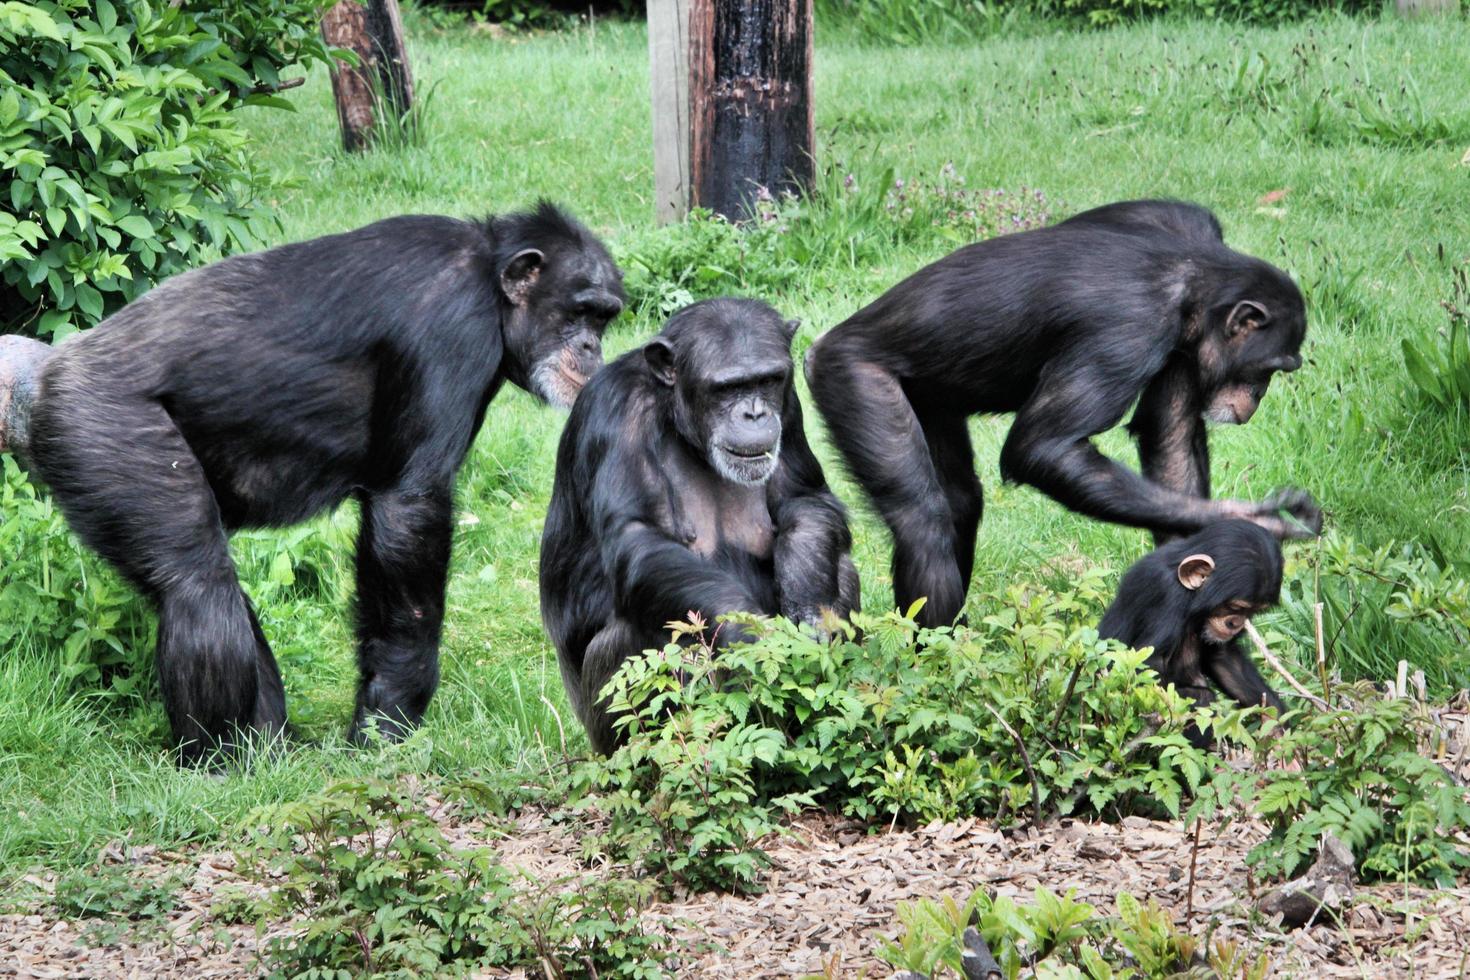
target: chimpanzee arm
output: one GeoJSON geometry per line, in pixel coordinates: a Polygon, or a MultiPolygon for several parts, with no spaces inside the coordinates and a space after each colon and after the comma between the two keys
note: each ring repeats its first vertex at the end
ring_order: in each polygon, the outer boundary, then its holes
{"type": "Polygon", "coordinates": [[[855,571],[849,557],[852,542],[844,508],[827,486],[820,466],[805,437],[800,405],[794,389],[789,391],[783,410],[783,429],[779,464],[768,485],[768,503],[776,531],[774,564],[781,614],[796,622],[818,624],[825,608],[845,618],[860,605],[855,571]]]}
{"type": "MultiPolygon", "coordinates": [[[[625,447],[612,450],[602,461],[592,485],[590,512],[594,533],[601,549],[603,565],[612,587],[614,610],[618,617],[645,628],[660,629],[664,623],[697,611],[711,624],[716,616],[735,611],[760,611],[760,603],[738,576],[696,553],[659,526],[653,512],[657,493],[650,464],[638,455],[639,449],[625,447]]],[[[720,634],[728,640],[744,637],[744,631],[726,625],[720,634]]]]}
{"type": "Polygon", "coordinates": [[[1204,663],[1205,670],[1219,687],[1243,707],[1259,706],[1263,704],[1280,712],[1285,710],[1280,698],[1267,684],[1237,639],[1225,645],[1211,647],[1204,663]]]}
{"type": "Polygon", "coordinates": [[[1261,503],[1201,498],[1156,484],[1099,453],[1089,438],[1117,425],[1132,400],[1164,366],[1150,361],[1146,347],[1127,345],[1110,347],[1080,345],[1047,366],[1033,395],[1019,411],[1001,453],[1001,473],[1006,479],[1031,484],[1075,511],[1097,518],[1166,533],[1188,533],[1215,521],[1238,517],[1253,520],[1283,537],[1301,533],[1274,514],[1279,508],[1320,521],[1320,514],[1306,495],[1293,493],[1274,497],[1261,503]]]}
{"type": "MultiPolygon", "coordinates": [[[[1199,389],[1196,369],[1187,356],[1176,352],[1167,361],[1164,368],[1146,387],[1128,427],[1137,442],[1142,475],[1155,484],[1197,498],[1208,498],[1210,494],[1210,477],[1207,433],[1203,416],[1203,399],[1199,389]]],[[[1171,535],[1155,533],[1155,545],[1163,545],[1171,535]]]]}

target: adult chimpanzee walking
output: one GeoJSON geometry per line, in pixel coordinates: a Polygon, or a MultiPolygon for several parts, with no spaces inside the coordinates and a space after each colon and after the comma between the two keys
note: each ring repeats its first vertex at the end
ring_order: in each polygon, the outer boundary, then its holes
{"type": "MultiPolygon", "coordinates": [[[[1244,520],[1228,520],[1213,524],[1186,538],[1170,542],[1138,561],[1123,577],[1116,596],[1099,626],[1100,637],[1117,639],[1134,648],[1153,648],[1147,663],[1167,683],[1202,706],[1212,703],[1216,686],[1242,707],[1263,706],[1285,710],[1279,696],[1268,686],[1240,643],[1239,635],[1250,618],[1278,603],[1284,565],[1279,542],[1268,530],[1244,520]]],[[[1212,741],[1192,725],[1185,733],[1196,746],[1207,747],[1212,741]]]]}
{"type": "Polygon", "coordinates": [[[1319,531],[1322,515],[1307,494],[1293,490],[1259,503],[1210,499],[1205,419],[1241,423],[1251,418],[1274,372],[1298,369],[1305,326],[1303,297],[1284,271],[1224,246],[1216,219],[1204,208],[1179,202],[1139,201],[1108,205],[1048,228],[1008,235],[967,246],[912,275],[818,340],[805,362],[812,393],[842,454],[894,535],[893,579],[900,608],[927,596],[919,621],[929,626],[951,622],[960,613],[968,586],[982,501],[966,420],[971,414],[1016,412],[1000,461],[1003,478],[1033,485],[1074,510],[1098,518],[1151,529],[1159,536],[1186,534],[1226,517],[1246,518],[1285,538],[1319,531]],[[1135,399],[1139,403],[1129,427],[1139,443],[1142,477],[1099,453],[1089,438],[1117,425],[1135,399]]]}
{"type": "Polygon", "coordinates": [[[166,707],[183,762],[236,747],[242,731],[279,732],[287,720],[279,671],[229,556],[227,534],[236,528],[296,524],[353,495],[361,502],[357,610],[361,680],[351,734],[360,739],[370,722],[392,737],[419,721],[437,684],[454,478],[493,396],[506,380],[554,404],[568,405],[601,362],[600,335],[622,306],[620,274],[603,246],[589,231],[544,201],[537,209],[474,223],[433,216],[398,217],[351,232],[228,259],[176,277],[58,349],[41,368],[26,451],[77,533],[158,605],[157,663],[166,707]]]}
{"type": "MultiPolygon", "coordinates": [[[[826,609],[844,617],[859,606],[858,576],[849,556],[851,541],[844,510],[829,489],[805,438],[788,347],[797,321],[784,322],[772,307],[755,300],[717,299],[681,309],[648,344],[617,359],[589,383],[570,414],[559,448],[554,488],[543,534],[540,575],[542,618],[556,648],[567,693],[596,750],[609,753],[618,742],[600,690],[626,659],[667,639],[666,623],[697,611],[708,621],[733,610],[783,615],[800,622],[819,624],[826,609]]],[[[745,635],[738,626],[723,624],[716,635],[721,646],[745,635]]]]}

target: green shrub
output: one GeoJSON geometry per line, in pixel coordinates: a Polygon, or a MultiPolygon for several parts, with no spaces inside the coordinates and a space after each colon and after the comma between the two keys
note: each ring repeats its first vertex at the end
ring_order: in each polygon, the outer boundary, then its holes
{"type": "Polygon", "coordinates": [[[1470,865],[1464,841],[1470,828],[1470,802],[1455,777],[1423,753],[1437,734],[1420,707],[1410,699],[1383,699],[1370,684],[1351,689],[1352,703],[1321,711],[1299,711],[1288,716],[1289,725],[1267,722],[1258,738],[1242,730],[1230,729],[1231,738],[1252,749],[1256,766],[1240,773],[1223,766],[1192,808],[1191,817],[1241,811],[1266,821],[1272,833],[1248,853],[1247,862],[1267,876],[1293,876],[1310,864],[1322,834],[1331,833],[1352,849],[1360,873],[1370,879],[1431,881],[1449,887],[1470,865]]]}
{"type": "Polygon", "coordinates": [[[290,105],[265,90],[279,82],[281,69],[328,57],[315,25],[324,0],[228,0],[224,2],[137,0],[121,5],[105,0],[40,0],[0,3],[0,171],[9,190],[0,197],[0,330],[55,338],[93,324],[161,279],[225,253],[256,244],[254,199],[269,183],[245,151],[246,136],[229,113],[242,105],[290,105]]]}
{"type": "Polygon", "coordinates": [[[866,636],[859,643],[845,627],[829,642],[783,621],[748,620],[759,641],[722,652],[716,663],[707,644],[688,649],[675,644],[629,662],[607,687],[630,737],[607,761],[587,764],[580,781],[612,819],[605,846],[641,859],[664,878],[700,887],[754,888],[764,859],[753,843],[777,827],[781,814],[814,804],[868,821],[922,823],[979,813],[1008,822],[1030,813],[1178,814],[1185,793],[1207,775],[1207,760],[1182,737],[1187,706],[1141,665],[1145,655],[1099,641],[1093,627],[1103,597],[1101,575],[1092,573],[1069,596],[1016,587],[981,604],[992,611],[971,628],[923,630],[900,614],[853,617],[866,636]]]}

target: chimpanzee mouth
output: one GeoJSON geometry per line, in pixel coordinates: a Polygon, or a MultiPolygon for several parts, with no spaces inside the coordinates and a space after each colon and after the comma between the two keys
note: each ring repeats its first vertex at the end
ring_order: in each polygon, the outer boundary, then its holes
{"type": "Polygon", "coordinates": [[[758,485],[767,481],[774,472],[779,454],[779,438],[776,443],[766,448],[736,447],[725,445],[716,445],[711,460],[716,470],[724,479],[744,485],[758,485]]]}
{"type": "Polygon", "coordinates": [[[538,396],[551,405],[561,408],[570,408],[589,378],[567,369],[555,360],[548,360],[537,366],[532,376],[531,382],[532,393],[538,396]]]}

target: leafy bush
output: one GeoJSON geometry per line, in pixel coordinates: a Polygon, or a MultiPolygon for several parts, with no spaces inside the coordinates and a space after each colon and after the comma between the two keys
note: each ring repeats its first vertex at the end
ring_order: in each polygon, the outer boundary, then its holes
{"type": "Polygon", "coordinates": [[[1470,800],[1452,775],[1422,752],[1435,735],[1422,710],[1410,699],[1381,699],[1368,684],[1352,690],[1354,704],[1329,710],[1292,713],[1289,726],[1268,721],[1259,737],[1232,728],[1231,736],[1252,750],[1256,766],[1240,773],[1223,766],[1192,808],[1193,817],[1242,810],[1266,821],[1272,834],[1249,852],[1246,861],[1268,876],[1293,876],[1310,863],[1323,833],[1331,833],[1353,850],[1360,872],[1372,879],[1432,881],[1445,887],[1470,866],[1464,842],[1470,827],[1470,800]]]}
{"type": "Polygon", "coordinates": [[[0,563],[0,650],[60,651],[62,676],[84,687],[105,689],[110,697],[136,698],[148,695],[146,683],[153,625],[145,606],[103,562],[78,545],[52,501],[27,480],[11,456],[0,456],[0,555],[6,556],[0,563]]]}
{"type": "Polygon", "coordinates": [[[418,795],[397,784],[374,780],[341,782],[312,797],[252,814],[252,837],[242,853],[244,871],[267,888],[260,898],[222,902],[233,915],[258,919],[261,927],[286,917],[286,931],[268,941],[263,960],[272,977],[323,979],[341,976],[435,976],[493,966],[535,966],[552,978],[575,976],[627,977],[648,980],[665,976],[671,947],[665,935],[644,931],[642,913],[652,896],[648,885],[616,880],[546,882],[537,894],[527,895],[489,850],[451,846],[418,795]]]}
{"type": "Polygon", "coordinates": [[[326,978],[345,973],[434,974],[449,964],[512,964],[526,958],[531,939],[505,911],[512,897],[509,877],[492,859],[491,851],[465,851],[450,845],[434,821],[399,786],[378,782],[343,782],[315,796],[254,815],[250,820],[257,828],[243,855],[247,868],[273,885],[254,910],[258,916],[297,916],[287,932],[270,940],[265,956],[274,976],[326,978]]]}
{"type": "Polygon", "coordinates": [[[763,862],[754,842],[777,827],[780,814],[815,804],[865,820],[924,822],[981,813],[1011,822],[1024,812],[1172,813],[1207,773],[1205,757],[1185,741],[1186,702],[1159,687],[1142,654],[1099,641],[1091,625],[1102,602],[1102,577],[1085,575],[1071,596],[1012,587],[974,628],[922,629],[900,614],[853,617],[866,635],[861,643],[845,628],[829,643],[784,621],[747,620],[760,640],[722,652],[716,664],[705,636],[693,650],[674,644],[629,662],[608,686],[614,709],[623,713],[629,741],[605,762],[590,763],[581,774],[582,787],[603,793],[594,803],[612,818],[603,845],[640,858],[661,876],[699,887],[753,888],[763,862]]]}
{"type": "Polygon", "coordinates": [[[242,105],[290,106],[267,91],[287,67],[326,59],[328,53],[315,28],[324,0],[229,0],[225,2],[137,0],[121,5],[105,0],[38,0],[0,3],[0,169],[9,192],[0,197],[0,330],[56,338],[96,322],[162,278],[256,242],[254,198],[270,183],[246,153],[244,133],[229,113],[242,105]]]}

